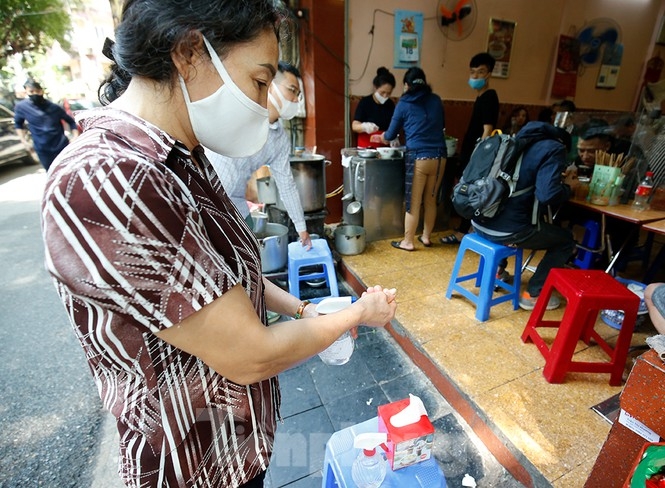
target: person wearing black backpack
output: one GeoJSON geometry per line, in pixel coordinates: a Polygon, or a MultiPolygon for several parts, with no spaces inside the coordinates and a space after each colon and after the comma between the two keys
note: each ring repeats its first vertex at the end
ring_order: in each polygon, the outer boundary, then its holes
{"type": "MultiPolygon", "coordinates": [[[[493,242],[504,245],[536,250],[546,250],[545,254],[529,281],[526,289],[520,298],[519,304],[522,309],[529,310],[533,309],[549,272],[552,268],[563,267],[575,251],[575,242],[570,230],[559,227],[538,218],[534,219],[534,208],[540,209],[540,215],[546,207],[556,208],[570,197],[571,189],[562,180],[562,175],[567,165],[567,154],[570,148],[570,136],[565,130],[557,128],[548,123],[535,121],[526,124],[515,137],[530,139],[529,146],[524,150],[514,197],[506,199],[498,213],[492,218],[480,222],[472,219],[472,224],[477,234],[493,242]],[[530,187],[531,189],[520,194],[517,192],[530,187]]],[[[548,310],[557,308],[560,304],[558,297],[552,295],[547,306],[548,310]]],[[[500,266],[498,272],[502,273],[506,266],[505,260],[500,266]]]]}

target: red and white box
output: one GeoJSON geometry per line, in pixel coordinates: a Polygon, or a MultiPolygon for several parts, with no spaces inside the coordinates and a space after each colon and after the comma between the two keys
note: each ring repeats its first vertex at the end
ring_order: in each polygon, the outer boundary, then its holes
{"type": "Polygon", "coordinates": [[[387,456],[393,471],[402,468],[427,460],[432,456],[432,449],[435,429],[428,417],[422,401],[417,396],[412,395],[408,398],[378,407],[378,432],[386,433],[388,437],[387,445],[388,449],[387,456]]]}

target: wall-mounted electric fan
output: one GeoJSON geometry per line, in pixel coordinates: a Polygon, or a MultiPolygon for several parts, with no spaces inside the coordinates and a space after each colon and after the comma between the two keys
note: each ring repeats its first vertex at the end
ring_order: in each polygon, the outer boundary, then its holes
{"type": "Polygon", "coordinates": [[[439,0],[436,14],[439,27],[446,38],[450,40],[457,41],[464,39],[470,35],[476,25],[477,15],[477,6],[475,0],[439,0]]]}

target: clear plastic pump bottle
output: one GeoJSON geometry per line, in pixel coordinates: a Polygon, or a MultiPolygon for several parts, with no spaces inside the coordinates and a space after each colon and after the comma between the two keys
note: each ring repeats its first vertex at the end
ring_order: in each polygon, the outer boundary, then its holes
{"type": "Polygon", "coordinates": [[[377,448],[381,447],[385,449],[384,445],[387,440],[387,435],[384,433],[364,433],[356,436],[354,440],[354,447],[362,449],[352,466],[352,478],[358,488],[376,488],[380,486],[386,476],[387,468],[387,464],[382,454],[377,448]]]}

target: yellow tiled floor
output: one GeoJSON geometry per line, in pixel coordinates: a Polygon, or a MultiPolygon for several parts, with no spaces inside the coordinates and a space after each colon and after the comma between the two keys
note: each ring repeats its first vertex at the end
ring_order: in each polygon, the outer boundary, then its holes
{"type": "MultiPolygon", "coordinates": [[[[418,243],[416,252],[409,253],[393,249],[389,240],[368,243],[365,253],[343,257],[344,264],[364,285],[380,284],[398,290],[398,309],[396,318],[411,338],[473,404],[555,487],[567,488],[582,487],[611,426],[590,408],[620,392],[622,387],[609,387],[609,374],[568,373],[565,384],[549,384],[542,375],[544,360],[534,344],[523,344],[520,337],[530,312],[513,309],[508,302],[492,307],[489,320],[483,323],[476,321],[474,306],[464,298],[454,295],[451,300],[444,298],[458,247],[438,244],[438,234],[431,238],[436,244],[427,249],[418,243]]],[[[577,360],[603,360],[607,357],[598,346],[588,346],[580,342],[576,351],[577,360]]],[[[599,320],[595,329],[612,344],[618,332],[599,320]]],[[[642,345],[651,331],[638,332],[633,335],[632,345],[642,345]]],[[[464,264],[469,272],[476,269],[478,260],[472,257],[464,264]]],[[[541,335],[554,338],[555,330],[546,330],[541,335]]],[[[549,313],[553,318],[563,313],[563,308],[549,313]]],[[[525,284],[530,276],[528,270],[521,281],[525,284]]]]}

